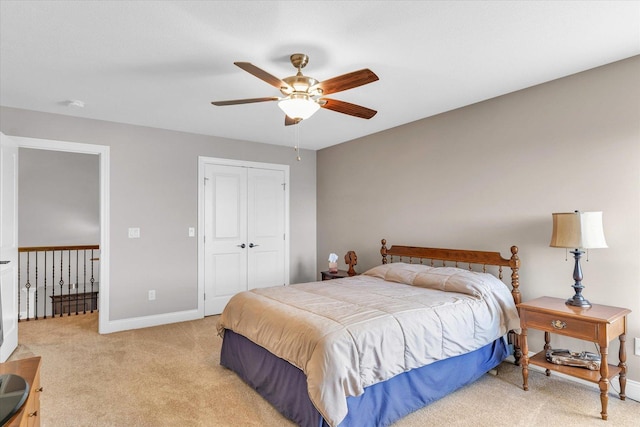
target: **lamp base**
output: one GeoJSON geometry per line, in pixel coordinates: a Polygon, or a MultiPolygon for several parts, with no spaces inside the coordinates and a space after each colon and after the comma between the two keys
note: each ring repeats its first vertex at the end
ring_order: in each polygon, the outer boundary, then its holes
{"type": "Polygon", "coordinates": [[[592,306],[592,304],[581,295],[577,294],[565,301],[565,304],[571,306],[586,308],[588,308],[592,306]]]}
{"type": "Polygon", "coordinates": [[[572,286],[575,292],[574,296],[566,301],[565,304],[571,306],[586,308],[592,307],[591,303],[582,296],[582,290],[584,287],[582,284],[583,277],[582,272],[580,265],[580,257],[585,252],[578,250],[580,249],[576,249],[570,252],[574,255],[575,261],[573,276],[574,282],[576,282],[572,286]]]}

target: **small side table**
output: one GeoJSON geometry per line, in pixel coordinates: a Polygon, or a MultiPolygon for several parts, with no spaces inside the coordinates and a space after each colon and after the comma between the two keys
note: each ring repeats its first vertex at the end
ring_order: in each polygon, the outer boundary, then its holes
{"type": "Polygon", "coordinates": [[[343,278],[350,277],[347,271],[343,270],[338,270],[338,271],[334,273],[327,270],[321,272],[322,280],[322,281],[327,280],[338,279],[343,278]]]}
{"type": "Polygon", "coordinates": [[[625,344],[626,340],[627,316],[631,311],[624,308],[593,304],[590,308],[575,307],[566,305],[564,299],[547,297],[543,297],[517,305],[520,313],[522,334],[521,334],[523,389],[528,391],[528,367],[529,363],[545,368],[547,377],[552,370],[558,372],[598,384],[600,389],[601,411],[602,420],[607,420],[607,413],[609,382],[614,376],[619,375],[620,391],[620,399],[625,400],[626,377],[627,369],[625,344]],[[550,333],[568,336],[574,338],[593,342],[598,344],[600,350],[601,360],[600,371],[593,371],[583,368],[552,364],[546,360],[546,350],[551,348],[550,343],[550,333]],[[545,343],[544,350],[529,358],[528,354],[527,333],[528,328],[545,331],[545,343]],[[608,365],[607,360],[609,342],[618,337],[620,344],[618,365],[608,365]]]}
{"type": "Polygon", "coordinates": [[[34,357],[1,363],[0,364],[0,374],[14,374],[23,377],[29,385],[29,394],[26,401],[16,413],[3,425],[4,427],[41,426],[40,395],[43,390],[40,381],[41,356],[34,357]]]}

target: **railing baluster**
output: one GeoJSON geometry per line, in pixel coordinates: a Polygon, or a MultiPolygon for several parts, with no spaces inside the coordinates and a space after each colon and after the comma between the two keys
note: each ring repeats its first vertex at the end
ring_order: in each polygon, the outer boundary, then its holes
{"type": "Polygon", "coordinates": [[[53,305],[53,301],[55,301],[55,255],[55,251],[52,251],[52,302],[52,310],[51,317],[54,318],[55,316],[55,310],[53,305]]]}
{"type": "Polygon", "coordinates": [[[37,320],[38,318],[38,252],[35,252],[35,259],[36,263],[35,272],[35,291],[34,295],[35,299],[34,304],[34,319],[37,320]]]}
{"type": "MultiPolygon", "coordinates": [[[[71,294],[71,252],[72,251],[68,250],[68,286],[69,286],[68,291],[68,295],[70,298],[71,294]]],[[[69,305],[68,316],[72,315],[71,314],[71,305],[69,305]]]]}
{"type": "Polygon", "coordinates": [[[26,314],[26,320],[29,321],[30,319],[30,312],[29,307],[30,297],[30,293],[29,291],[31,286],[30,281],[30,253],[28,253],[27,256],[27,281],[25,285],[26,293],[26,308],[25,306],[26,314]]]}
{"type": "MultiPolygon", "coordinates": [[[[91,276],[90,280],[91,288],[91,293],[93,299],[94,286],[95,281],[94,274],[94,260],[95,262],[94,252],[92,248],[91,253],[91,276]]],[[[90,312],[93,313],[94,309],[93,304],[93,300],[92,301],[91,308],[90,312]]]]}
{"type": "Polygon", "coordinates": [[[86,250],[83,250],[83,314],[86,314],[86,255],[86,250]]]}
{"type": "Polygon", "coordinates": [[[47,303],[46,299],[47,293],[47,278],[46,274],[47,268],[47,253],[45,250],[44,267],[44,297],[43,310],[44,314],[43,318],[46,319],[47,317],[47,309],[46,311],[47,303]]]}
{"type": "MultiPolygon", "coordinates": [[[[76,261],[75,282],[75,312],[77,316],[78,314],[78,267],[78,263],[79,259],[78,256],[79,254],[77,250],[76,252],[76,261]]],[[[71,262],[71,259],[68,261],[71,262]]],[[[71,282],[70,285],[71,287],[71,282]]]]}
{"type": "Polygon", "coordinates": [[[62,301],[63,295],[64,297],[63,287],[64,283],[63,276],[63,262],[64,254],[63,250],[61,250],[60,269],[60,281],[59,279],[60,293],[61,298],[60,301],[60,316],[58,317],[63,317],[62,309],[63,309],[62,301]]]}

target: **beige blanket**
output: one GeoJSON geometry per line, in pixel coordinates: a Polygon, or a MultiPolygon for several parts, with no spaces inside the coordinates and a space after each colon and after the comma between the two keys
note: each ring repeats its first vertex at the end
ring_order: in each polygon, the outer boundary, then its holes
{"type": "Polygon", "coordinates": [[[224,329],[231,329],[299,368],[306,374],[309,396],[320,413],[331,426],[337,426],[347,414],[346,397],[362,395],[364,388],[412,369],[475,350],[506,334],[511,329],[519,331],[519,318],[510,293],[506,285],[490,274],[477,273],[450,267],[437,268],[400,263],[378,266],[363,275],[343,279],[253,290],[238,294],[230,300],[219,320],[218,330],[221,335],[224,329]]]}

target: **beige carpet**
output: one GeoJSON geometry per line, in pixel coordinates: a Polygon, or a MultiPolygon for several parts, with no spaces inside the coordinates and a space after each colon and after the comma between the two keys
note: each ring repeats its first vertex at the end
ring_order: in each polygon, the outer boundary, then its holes
{"type": "MultiPolygon", "coordinates": [[[[98,317],[94,314],[25,322],[19,324],[19,347],[10,359],[40,355],[43,359],[41,378],[44,389],[41,399],[42,427],[75,426],[293,426],[234,374],[219,365],[220,338],[215,333],[216,316],[200,320],[138,330],[102,335],[97,334],[98,317]]],[[[597,390],[573,382],[531,371],[529,383],[530,391],[524,392],[521,387],[522,380],[520,368],[503,362],[497,376],[488,374],[472,384],[398,421],[393,427],[434,426],[635,426],[640,425],[640,403],[631,400],[621,401],[612,393],[609,400],[609,422],[600,420],[600,402],[597,390]]]]}

